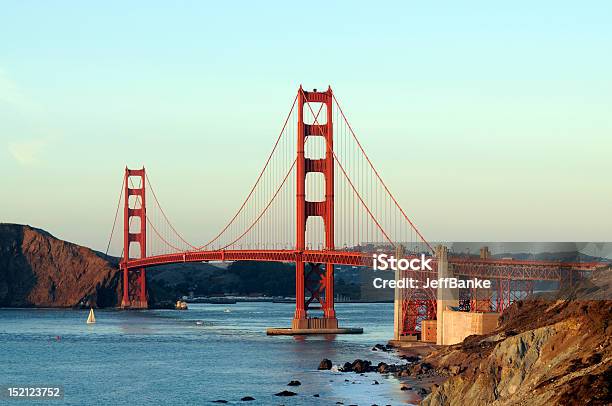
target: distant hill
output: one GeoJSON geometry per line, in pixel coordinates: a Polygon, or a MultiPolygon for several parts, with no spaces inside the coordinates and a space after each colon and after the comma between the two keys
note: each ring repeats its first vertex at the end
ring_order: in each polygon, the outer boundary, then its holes
{"type": "MultiPolygon", "coordinates": [[[[84,247],[58,239],[46,231],[25,225],[0,223],[0,307],[63,307],[80,306],[114,307],[119,304],[121,289],[118,259],[84,247]]],[[[193,293],[197,296],[218,295],[230,293],[244,295],[295,296],[295,268],[293,264],[270,262],[237,262],[225,264],[191,263],[172,264],[147,269],[147,284],[150,307],[154,307],[161,303],[170,303],[180,297],[193,293]]],[[[336,266],[335,271],[335,293],[354,300],[393,300],[393,290],[383,290],[371,288],[371,280],[378,275],[367,269],[342,266],[336,266]]],[[[597,261],[602,260],[574,251],[535,254],[521,253],[498,254],[493,257],[500,258],[575,261],[597,261]]],[[[548,290],[550,286],[538,285],[538,290],[548,290]]]]}
{"type": "Polygon", "coordinates": [[[0,307],[68,307],[84,304],[101,307],[116,306],[119,299],[118,289],[119,275],[116,259],[78,245],[57,239],[46,231],[24,225],[0,223],[0,307]]]}
{"type": "Polygon", "coordinates": [[[575,262],[602,262],[609,261],[609,259],[589,255],[576,251],[564,251],[562,252],[546,252],[534,254],[528,253],[505,253],[493,255],[494,258],[511,258],[521,260],[533,260],[552,261],[575,262]]]}
{"type": "MultiPolygon", "coordinates": [[[[148,269],[150,296],[154,296],[156,300],[164,301],[192,293],[196,296],[219,295],[230,293],[244,295],[291,296],[295,296],[295,265],[286,263],[238,261],[223,265],[214,265],[206,263],[191,263],[167,265],[148,269]]],[[[336,270],[335,293],[355,299],[359,299],[361,294],[358,273],[357,269],[351,272],[343,270],[336,270]]]]}
{"type": "MultiPolygon", "coordinates": [[[[46,231],[26,225],[0,223],[0,307],[69,307],[78,306],[115,307],[119,305],[121,297],[121,275],[118,268],[118,259],[76,244],[58,239],[46,231]]],[[[293,264],[270,262],[239,262],[220,265],[200,263],[173,264],[150,268],[147,272],[147,282],[149,305],[155,307],[162,303],[168,303],[192,292],[198,296],[232,293],[244,295],[295,296],[295,268],[293,264]]],[[[358,271],[338,270],[336,277],[336,293],[356,299],[360,298],[360,288],[357,277],[358,271]]]]}

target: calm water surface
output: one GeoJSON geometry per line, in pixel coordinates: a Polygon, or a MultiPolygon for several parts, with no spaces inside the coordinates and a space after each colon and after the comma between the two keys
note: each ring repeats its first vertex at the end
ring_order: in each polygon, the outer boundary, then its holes
{"type": "MultiPolygon", "coordinates": [[[[391,337],[393,328],[393,304],[337,304],[337,312],[342,326],[364,327],[364,335],[312,336],[304,338],[265,336],[265,328],[288,326],[293,313],[293,304],[239,303],[234,305],[191,304],[188,311],[159,310],[133,311],[100,310],[96,312],[97,325],[86,325],[87,311],[34,309],[0,309],[0,385],[30,385],[34,384],[63,385],[65,389],[64,405],[105,404],[118,405],[153,404],[192,405],[205,404],[217,399],[225,399],[231,404],[271,404],[275,405],[330,404],[337,403],[365,405],[407,404],[409,393],[401,392],[398,380],[374,373],[363,376],[316,370],[321,358],[328,358],[337,364],[363,357],[374,361],[398,362],[393,355],[369,351],[375,343],[384,343],[391,337]],[[285,389],[298,392],[298,396],[281,398],[273,395],[285,389]],[[295,378],[303,383],[297,388],[286,387],[287,383],[295,378]],[[243,396],[254,396],[254,402],[240,402],[243,396]],[[381,385],[371,384],[376,379],[381,385]]],[[[24,406],[28,401],[21,400],[10,403],[24,406]]],[[[36,404],[47,404],[51,401],[40,401],[36,404]]]]}

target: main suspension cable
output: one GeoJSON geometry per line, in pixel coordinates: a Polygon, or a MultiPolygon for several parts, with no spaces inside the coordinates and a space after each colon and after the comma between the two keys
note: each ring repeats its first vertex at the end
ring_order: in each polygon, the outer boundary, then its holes
{"type": "Polygon", "coordinates": [[[414,230],[418,235],[422,241],[426,244],[431,251],[434,252],[433,248],[430,244],[424,237],[416,226],[405,213],[383,180],[374,166],[363,148],[350,124],[343,111],[336,97],[332,94],[333,99],[336,103],[336,105],[342,116],[359,148],[366,159],[371,168],[381,183],[384,188],[391,198],[396,206],[400,211],[403,216],[409,223],[414,230]]]}
{"type": "Polygon", "coordinates": [[[125,183],[125,177],[122,182],[120,194],[114,218],[113,224],[108,243],[105,253],[105,255],[108,255],[113,236],[120,207],[124,191],[125,183]]]}
{"type": "Polygon", "coordinates": [[[281,139],[286,127],[290,117],[295,107],[297,99],[297,95],[296,95],[292,104],[290,111],[287,116],[283,126],[276,141],[272,150],[265,163],[263,168],[259,174],[255,183],[248,194],[246,198],[236,213],[223,229],[212,239],[207,243],[199,247],[195,248],[195,250],[199,251],[209,246],[220,238],[223,234],[233,223],[242,211],[251,197],[260,181],[274,154],[281,139]]]}

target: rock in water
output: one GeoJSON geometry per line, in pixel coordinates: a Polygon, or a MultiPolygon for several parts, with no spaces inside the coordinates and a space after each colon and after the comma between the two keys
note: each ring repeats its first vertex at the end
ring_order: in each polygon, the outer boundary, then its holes
{"type": "Polygon", "coordinates": [[[332,364],[331,360],[324,358],[320,363],[318,367],[318,370],[329,370],[332,368],[332,364]]]}
{"type": "Polygon", "coordinates": [[[293,396],[297,395],[297,393],[290,391],[284,390],[280,392],[275,394],[275,396],[285,397],[289,396],[293,396]]]}
{"type": "Polygon", "coordinates": [[[356,359],[352,364],[352,370],[356,373],[363,373],[368,372],[370,365],[371,367],[371,362],[366,360],[356,359]]]}
{"type": "Polygon", "coordinates": [[[301,384],[301,382],[297,380],[293,380],[288,383],[288,386],[300,386],[301,384]]]}
{"type": "Polygon", "coordinates": [[[250,396],[246,396],[242,398],[239,400],[244,401],[253,401],[256,399],[250,396]]]}

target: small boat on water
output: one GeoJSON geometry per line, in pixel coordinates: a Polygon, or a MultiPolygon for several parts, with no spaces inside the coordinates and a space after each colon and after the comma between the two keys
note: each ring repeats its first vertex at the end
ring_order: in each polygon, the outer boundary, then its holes
{"type": "Polygon", "coordinates": [[[89,315],[86,322],[88,324],[95,324],[96,322],[95,315],[93,309],[94,308],[90,308],[90,310],[89,315]]]}
{"type": "Polygon", "coordinates": [[[226,308],[224,311],[226,313],[230,313],[231,311],[231,310],[226,308]]]}

